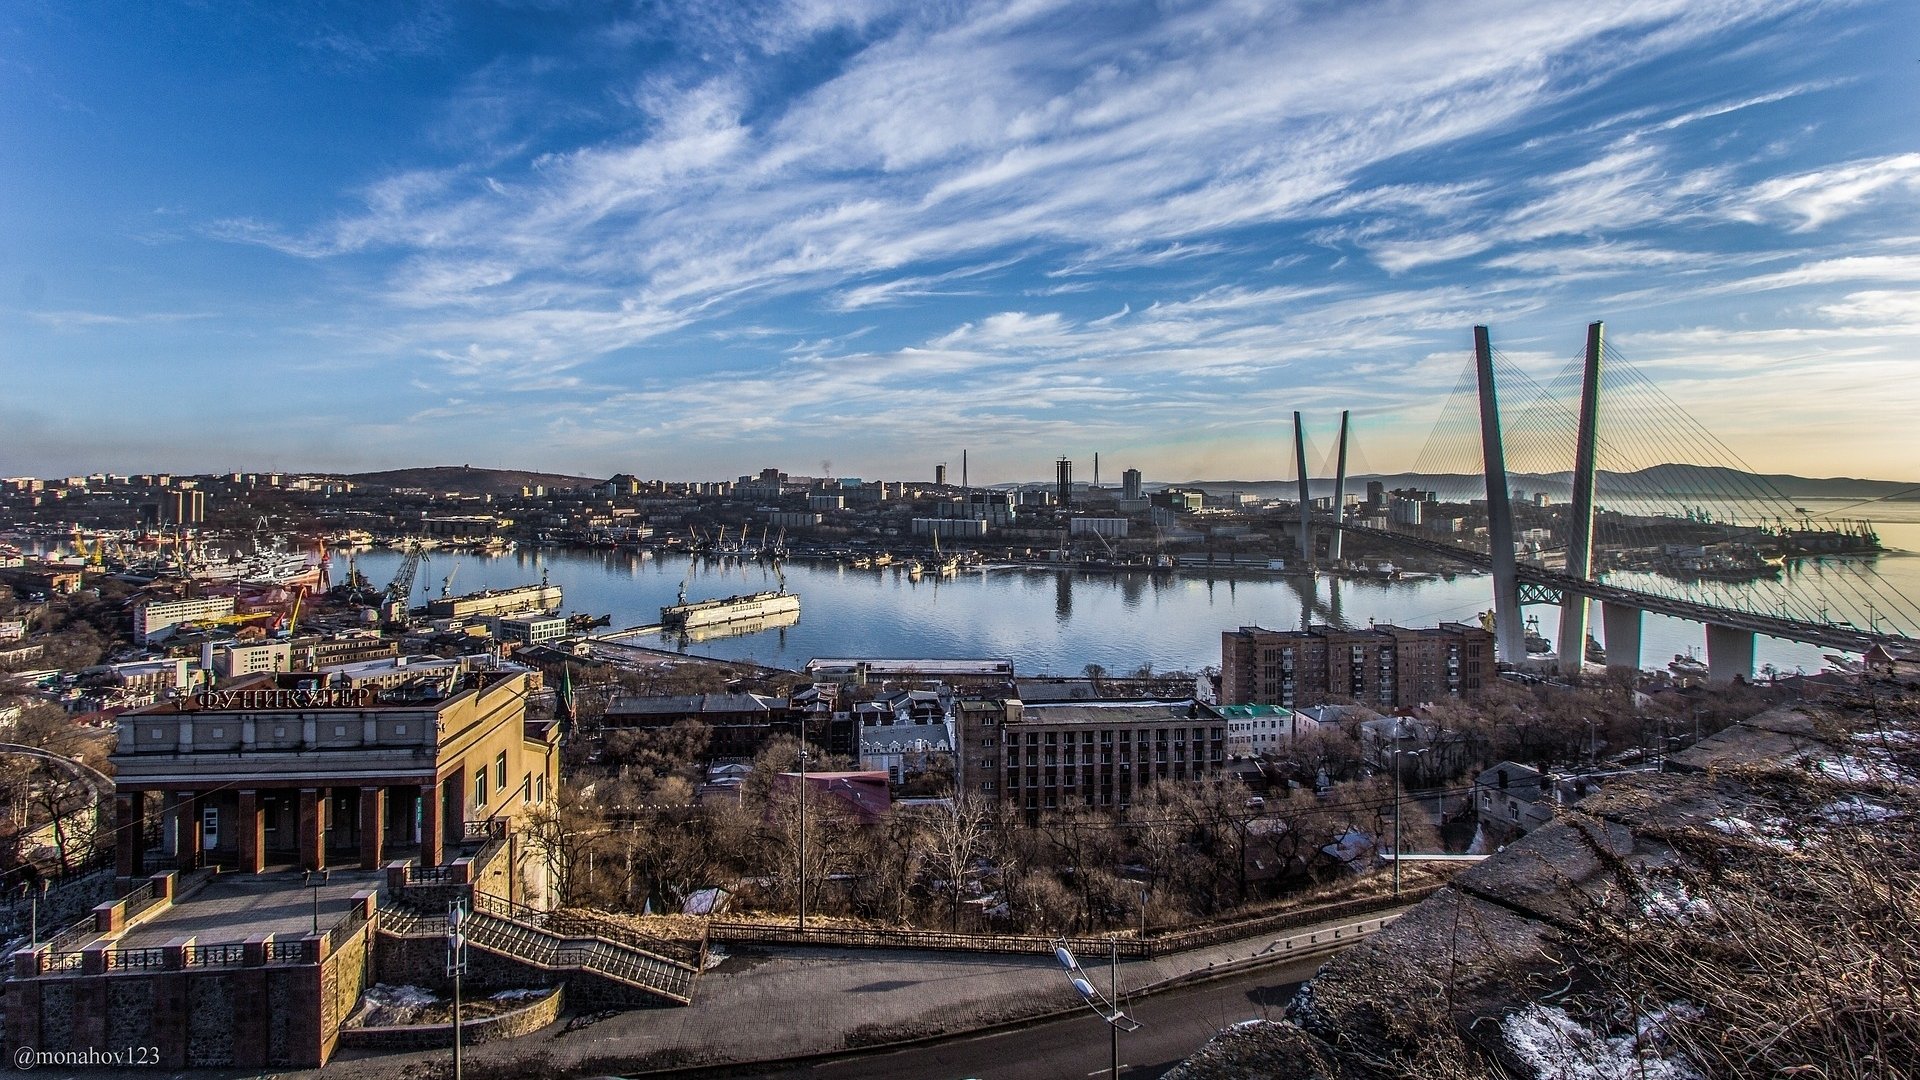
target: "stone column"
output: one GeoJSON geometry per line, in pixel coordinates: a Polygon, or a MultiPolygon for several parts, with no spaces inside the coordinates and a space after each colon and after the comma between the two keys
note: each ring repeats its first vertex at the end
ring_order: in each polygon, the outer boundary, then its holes
{"type": "Polygon", "coordinates": [[[116,875],[122,878],[142,877],[145,872],[144,851],[145,845],[144,793],[136,791],[115,794],[116,875]]]}
{"type": "Polygon", "coordinates": [[[182,871],[201,866],[204,856],[204,820],[202,814],[202,803],[198,792],[186,792],[179,795],[178,807],[180,814],[177,833],[180,848],[176,855],[176,867],[182,871]]]}
{"type": "Polygon", "coordinates": [[[360,821],[359,834],[360,868],[364,870],[377,869],[383,862],[386,789],[378,786],[367,786],[360,789],[360,821]]]}
{"type": "Polygon", "coordinates": [[[421,803],[420,866],[436,866],[441,863],[444,853],[444,829],[441,822],[441,800],[439,786],[437,782],[421,785],[419,796],[421,803]]]}
{"type": "Polygon", "coordinates": [[[297,820],[300,863],[304,869],[317,870],[326,869],[325,832],[325,793],[322,789],[304,788],[299,790],[297,820]]]}
{"type": "Polygon", "coordinates": [[[260,873],[264,868],[264,812],[257,790],[243,789],[238,792],[238,806],[236,823],[236,850],[238,871],[242,873],[260,873]]]}

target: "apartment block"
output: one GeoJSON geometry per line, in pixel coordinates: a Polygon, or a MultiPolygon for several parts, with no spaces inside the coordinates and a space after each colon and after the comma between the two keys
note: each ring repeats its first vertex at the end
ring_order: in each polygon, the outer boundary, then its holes
{"type": "Polygon", "coordinates": [[[1480,689],[1495,673],[1493,636],[1481,627],[1455,622],[1428,628],[1410,628],[1381,624],[1351,631],[1317,624],[1299,632],[1246,627],[1223,633],[1221,697],[1226,701],[1298,708],[1333,702],[1350,702],[1375,708],[1408,707],[1480,689]]]}

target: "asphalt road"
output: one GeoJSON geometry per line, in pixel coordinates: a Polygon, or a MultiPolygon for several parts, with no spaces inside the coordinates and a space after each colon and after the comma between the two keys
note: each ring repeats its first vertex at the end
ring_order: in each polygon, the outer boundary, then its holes
{"type": "MultiPolygon", "coordinates": [[[[1107,1025],[1092,1014],[1081,1017],[985,1035],[968,1036],[910,1049],[838,1058],[824,1062],[744,1075],[773,1080],[1068,1080],[1109,1078],[1110,1045],[1107,1025]]],[[[1244,1019],[1278,1016],[1297,988],[1327,959],[1323,956],[1135,1000],[1128,1011],[1144,1025],[1138,1031],[1120,1035],[1120,1080],[1147,1080],[1161,1076],[1224,1028],[1244,1019]]],[[[1089,969],[1098,981],[1103,973],[1089,969]]]]}

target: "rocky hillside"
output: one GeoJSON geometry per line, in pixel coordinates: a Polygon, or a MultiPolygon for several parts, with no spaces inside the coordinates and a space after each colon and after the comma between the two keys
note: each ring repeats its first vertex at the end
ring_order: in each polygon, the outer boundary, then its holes
{"type": "Polygon", "coordinates": [[[1882,682],[1820,703],[1766,713],[1679,754],[1668,773],[1627,777],[1476,867],[1382,933],[1332,959],[1287,1010],[1286,1020],[1233,1028],[1167,1076],[1187,1080],[1285,1076],[1328,1080],[1494,1077],[1622,1080],[1810,1076],[1831,1080],[1911,1076],[1920,1053],[1920,745],[1920,699],[1911,687],[1882,682]]]}

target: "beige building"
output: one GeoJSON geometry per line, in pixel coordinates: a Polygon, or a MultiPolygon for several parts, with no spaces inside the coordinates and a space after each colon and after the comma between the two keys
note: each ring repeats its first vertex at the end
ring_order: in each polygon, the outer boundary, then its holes
{"type": "Polygon", "coordinates": [[[389,858],[417,854],[421,865],[439,865],[449,844],[487,831],[493,819],[515,820],[554,795],[558,776],[557,726],[526,716],[527,673],[475,672],[461,675],[445,694],[427,698],[321,683],[309,674],[262,675],[244,683],[121,715],[114,755],[118,874],[127,879],[152,870],[145,841],[147,816],[163,804],[169,838],[167,856],[180,869],[212,863],[249,873],[287,862],[314,869],[345,862],[373,869],[389,858]]]}

